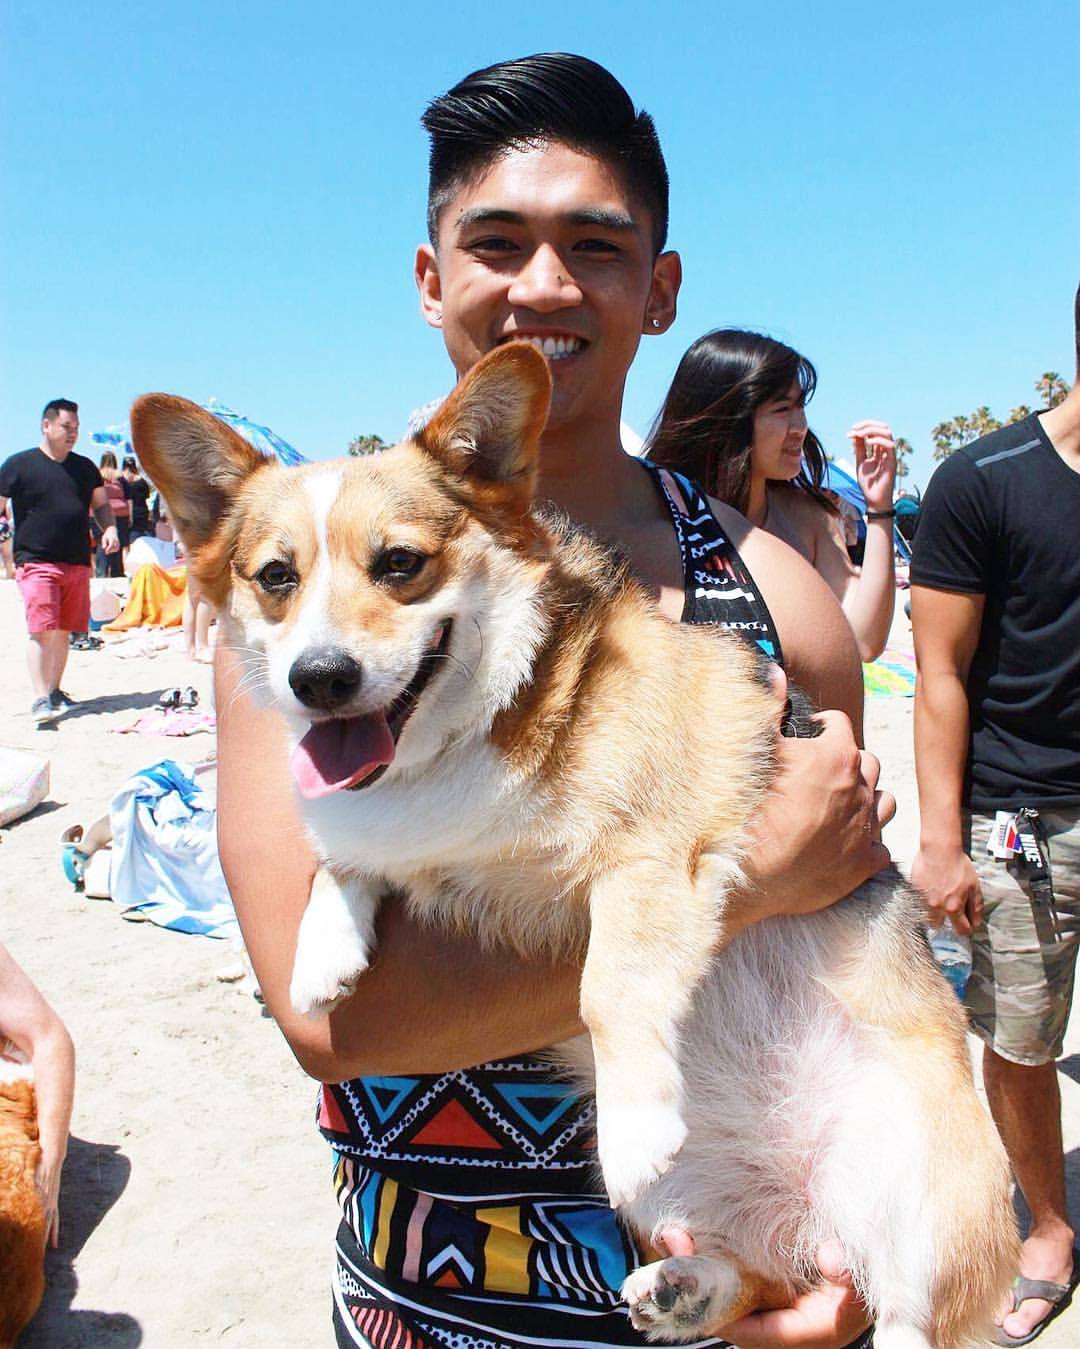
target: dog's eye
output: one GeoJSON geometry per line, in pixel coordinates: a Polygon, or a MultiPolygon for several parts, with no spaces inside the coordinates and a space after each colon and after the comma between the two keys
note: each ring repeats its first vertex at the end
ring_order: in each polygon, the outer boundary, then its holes
{"type": "Polygon", "coordinates": [[[387,550],[379,559],[378,572],[381,576],[393,579],[414,577],[427,560],[424,554],[408,548],[396,547],[387,550]]]}
{"type": "Polygon", "coordinates": [[[256,574],[255,579],[264,591],[270,594],[281,594],[289,591],[297,585],[297,577],[293,569],[283,562],[275,560],[268,563],[256,574]]]}

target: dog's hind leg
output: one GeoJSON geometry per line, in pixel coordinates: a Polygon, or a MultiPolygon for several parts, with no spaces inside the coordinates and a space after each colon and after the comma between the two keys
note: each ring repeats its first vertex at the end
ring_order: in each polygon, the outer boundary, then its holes
{"type": "Polygon", "coordinates": [[[677,1055],[677,1038],[694,990],[706,971],[717,932],[715,901],[693,885],[685,868],[651,858],[624,863],[595,882],[590,899],[591,933],[582,979],[581,1011],[592,1038],[595,1057],[598,1155],[612,1206],[628,1203],[648,1184],[667,1170],[687,1135],[682,1113],[682,1078],[677,1055]]]}
{"type": "Polygon", "coordinates": [[[635,1270],[623,1284],[621,1294],[629,1309],[631,1323],[651,1340],[667,1343],[698,1340],[717,1333],[726,1325],[758,1309],[785,1305],[791,1300],[785,1291],[772,1286],[745,1270],[736,1259],[718,1255],[697,1255],[664,1259],[635,1270]]]}
{"type": "Polygon", "coordinates": [[[334,1006],[352,994],[360,977],[368,967],[375,942],[374,922],[378,907],[378,897],[370,883],[358,877],[336,877],[321,866],[315,876],[309,901],[301,920],[290,988],[290,1000],[295,1010],[303,1015],[318,1016],[327,1014],[334,1006]]]}

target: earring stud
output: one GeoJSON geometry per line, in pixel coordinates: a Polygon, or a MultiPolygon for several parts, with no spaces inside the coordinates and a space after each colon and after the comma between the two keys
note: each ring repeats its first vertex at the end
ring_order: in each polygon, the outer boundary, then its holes
{"type": "Polygon", "coordinates": [[[653,328],[661,328],[661,321],[655,317],[651,319],[651,324],[653,328]]]}

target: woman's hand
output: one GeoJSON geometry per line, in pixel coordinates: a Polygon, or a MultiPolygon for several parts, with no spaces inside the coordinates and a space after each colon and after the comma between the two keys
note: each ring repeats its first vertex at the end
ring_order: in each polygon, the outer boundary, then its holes
{"type": "Polygon", "coordinates": [[[890,428],[884,421],[864,420],[856,423],[847,434],[852,443],[856,470],[856,479],[865,499],[868,510],[887,510],[892,508],[896,474],[896,458],[895,441],[890,428]]]}

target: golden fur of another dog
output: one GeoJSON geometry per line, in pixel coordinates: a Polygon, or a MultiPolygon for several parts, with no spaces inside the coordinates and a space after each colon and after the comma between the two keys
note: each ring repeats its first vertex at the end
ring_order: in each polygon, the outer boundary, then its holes
{"type": "Polygon", "coordinates": [[[821,914],[743,924],[735,907],[746,831],[772,771],[777,715],[755,652],[733,635],[667,622],[620,558],[532,502],[551,381],[540,354],[519,342],[486,355],[416,439],[369,458],[286,470],[270,465],[211,415],[182,400],[154,394],[135,403],[131,429],[140,459],[167,500],[200,582],[221,610],[222,632],[261,698],[284,714],[295,744],[291,762],[304,817],[322,861],[300,929],[291,993],[295,1007],[320,1012],[348,994],[369,963],[377,904],[399,891],[417,914],[538,956],[585,951],[580,1007],[590,1035],[562,1052],[596,1096],[598,1157],[611,1200],[645,1238],[672,1224],[692,1233],[698,1254],[638,1269],[623,1287],[635,1324],[660,1340],[700,1340],[756,1304],[784,1302],[815,1281],[815,1249],[830,1235],[842,1241],[855,1283],[878,1316],[877,1349],[950,1349],[972,1342],[1007,1284],[1018,1252],[1003,1149],[974,1092],[960,1009],[925,948],[920,902],[891,869],[821,914]]]}
{"type": "Polygon", "coordinates": [[[36,1312],[44,1292],[45,1214],[35,1178],[41,1156],[33,1083],[22,1076],[11,1080],[0,1079],[0,1349],[13,1345],[36,1312]]]}

